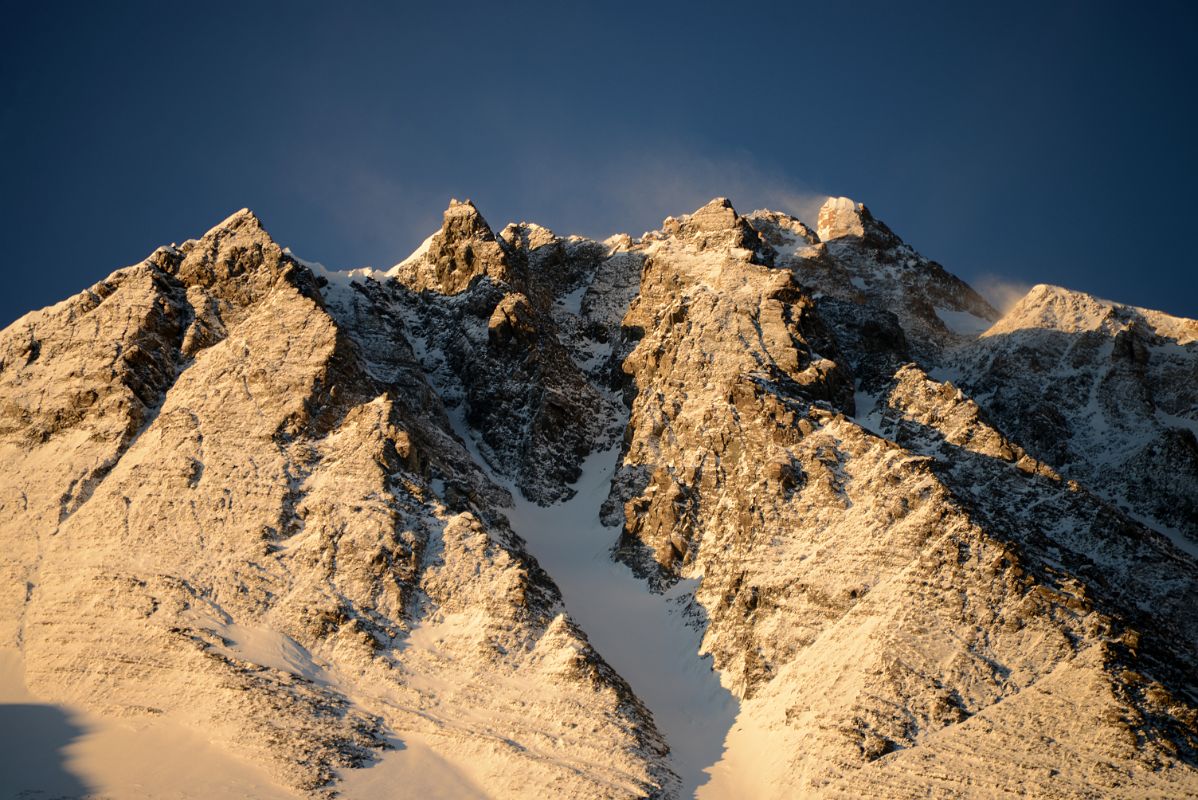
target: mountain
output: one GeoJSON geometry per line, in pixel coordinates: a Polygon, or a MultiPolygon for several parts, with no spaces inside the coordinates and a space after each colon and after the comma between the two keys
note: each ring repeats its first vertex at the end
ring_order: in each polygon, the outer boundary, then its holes
{"type": "Polygon", "coordinates": [[[984,404],[1000,424],[1039,457],[1054,464],[1137,518],[1198,541],[1198,458],[1195,393],[1198,380],[1198,322],[1105,301],[1061,288],[1037,285],[995,325],[945,362],[946,373],[984,404]]]}
{"type": "MultiPolygon", "coordinates": [[[[739,213],[722,197],[637,239],[621,235],[599,242],[520,222],[495,232],[471,202],[452,202],[440,230],[391,270],[334,272],[283,250],[245,209],[196,240],[161,249],[62,303],[24,316],[0,335],[0,642],[35,701],[91,721],[80,752],[97,752],[119,726],[167,741],[179,730],[206,742],[160,759],[208,758],[252,776],[236,792],[260,796],[387,796],[645,798],[1198,796],[1198,323],[1040,285],[1003,316],[967,284],[918,253],[860,203],[830,198],[813,228],[781,212],[739,213]]],[[[90,791],[119,795],[147,766],[127,753],[80,775],[90,791]]],[[[174,772],[161,779],[173,791],[203,791],[174,772]]],[[[24,772],[9,781],[18,792],[46,788],[24,772]]]]}

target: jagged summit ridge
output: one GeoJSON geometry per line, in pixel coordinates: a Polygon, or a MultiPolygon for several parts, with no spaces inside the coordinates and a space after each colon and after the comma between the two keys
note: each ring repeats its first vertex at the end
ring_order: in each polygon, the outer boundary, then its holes
{"type": "Polygon", "coordinates": [[[1110,333],[1134,324],[1148,328],[1183,345],[1198,339],[1198,325],[1193,321],[1155,311],[1101,299],[1086,293],[1046,284],[1038,284],[1030,289],[991,329],[989,335],[999,335],[1027,328],[1036,328],[1066,332],[1103,331],[1110,333]]]}
{"type": "Polygon", "coordinates": [[[616,798],[1027,796],[1198,796],[1198,513],[1198,396],[1192,322],[1040,286],[1002,319],[972,288],[913,249],[859,204],[834,198],[821,210],[818,231],[782,212],[740,213],[723,197],[642,236],[594,241],[519,222],[496,234],[473,204],[453,202],[427,243],[390,271],[324,272],[281,249],[247,210],[0,332],[0,578],[0,642],[21,652],[28,684],[38,696],[149,725],[172,720],[268,769],[296,795],[357,794],[355,777],[389,769],[401,785],[471,786],[482,796],[616,798]],[[675,676],[648,675],[627,641],[683,643],[675,676]],[[571,558],[565,528],[597,538],[596,557],[571,558]],[[625,614],[628,625],[666,625],[626,636],[606,620],[625,614]],[[602,588],[616,574],[623,599],[602,588]]]}
{"type": "Polygon", "coordinates": [[[475,279],[485,275],[498,279],[505,279],[508,275],[510,267],[505,249],[479,211],[470,200],[462,202],[453,199],[443,215],[443,226],[413,255],[393,268],[389,274],[415,288],[432,290],[444,294],[455,294],[463,290],[475,279]]]}
{"type": "Polygon", "coordinates": [[[946,358],[945,371],[970,390],[1029,450],[1136,516],[1147,517],[1176,535],[1184,548],[1198,540],[1198,444],[1193,385],[1198,379],[1198,322],[1100,299],[1088,294],[1049,285],[1036,285],[981,337],[946,358]]]}
{"type": "Polygon", "coordinates": [[[244,227],[251,227],[259,229],[263,228],[260,218],[249,208],[243,207],[232,214],[212,228],[209,233],[223,229],[234,229],[244,227]]]}
{"type": "Polygon", "coordinates": [[[820,208],[817,218],[817,232],[820,240],[825,241],[851,237],[870,241],[879,246],[890,246],[901,244],[901,240],[883,223],[876,219],[865,205],[846,197],[830,197],[820,208]]]}

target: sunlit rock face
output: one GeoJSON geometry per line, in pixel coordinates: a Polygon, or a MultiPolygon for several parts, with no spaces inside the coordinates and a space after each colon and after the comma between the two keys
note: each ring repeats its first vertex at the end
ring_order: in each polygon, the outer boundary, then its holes
{"type": "Polygon", "coordinates": [[[390,271],[330,272],[292,256],[244,209],[197,240],[162,249],[60,304],[25,316],[0,334],[0,645],[21,651],[28,688],[44,701],[75,704],[112,719],[178,722],[267,771],[296,796],[329,795],[420,753],[422,778],[487,797],[655,797],[1198,796],[1198,323],[1053,287],[1037,287],[1005,315],[850,199],[830,198],[813,227],[778,211],[740,212],[720,197],[638,239],[564,237],[531,222],[508,225],[497,235],[470,201],[449,206],[440,230],[390,271]],[[715,671],[736,712],[710,765],[684,764],[676,719],[723,701],[711,696],[662,698],[618,636],[590,637],[571,605],[613,602],[597,577],[628,570],[640,603],[663,604],[684,671],[715,671]],[[537,554],[554,531],[522,529],[545,506],[582,510],[551,518],[607,538],[578,574],[547,572],[537,554]],[[616,460],[595,498],[575,494],[597,452],[616,460]]]}
{"type": "Polygon", "coordinates": [[[454,200],[444,213],[442,228],[430,238],[427,247],[396,267],[396,277],[415,290],[427,290],[447,295],[459,294],[476,279],[486,276],[501,280],[509,277],[510,265],[507,252],[502,241],[497,239],[488,224],[471,201],[458,202],[454,200]]]}

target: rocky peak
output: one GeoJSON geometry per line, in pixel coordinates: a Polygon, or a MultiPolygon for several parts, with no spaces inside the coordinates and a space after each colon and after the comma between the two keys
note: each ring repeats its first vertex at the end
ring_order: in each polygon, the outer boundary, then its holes
{"type": "Polygon", "coordinates": [[[504,296],[496,306],[488,320],[488,329],[489,341],[495,344],[504,345],[514,341],[527,344],[534,340],[537,333],[535,313],[527,297],[521,293],[511,293],[504,296]]]}
{"type": "MultiPolygon", "coordinates": [[[[840,326],[841,333],[859,329],[855,323],[869,316],[871,327],[880,323],[879,331],[892,328],[877,316],[893,315],[902,331],[904,343],[890,336],[892,357],[930,363],[942,349],[987,328],[1000,314],[967,284],[905,243],[863,205],[844,197],[828,198],[818,213],[818,238],[796,221],[785,224],[775,212],[755,212],[749,219],[775,249],[775,265],[792,268],[802,286],[820,295],[825,306],[832,300],[850,305],[828,312],[851,324],[840,326]]],[[[867,333],[864,340],[880,344],[876,336],[867,333]]]]}
{"type": "Polygon", "coordinates": [[[264,228],[260,219],[250,208],[242,208],[229,216],[210,230],[209,234],[219,231],[230,231],[243,230],[265,232],[264,228]]]}
{"type": "Polygon", "coordinates": [[[731,229],[736,226],[739,216],[729,199],[724,197],[716,197],[688,216],[688,221],[691,228],[698,231],[711,232],[731,229]]]}
{"type": "Polygon", "coordinates": [[[948,369],[1008,433],[1032,453],[1110,501],[1198,539],[1198,453],[1189,442],[1198,425],[1194,419],[1198,404],[1193,387],[1198,386],[1198,321],[1179,318],[1157,311],[1103,300],[1086,293],[1046,284],[1036,285],[982,336],[950,354],[948,369]]]}
{"type": "Polygon", "coordinates": [[[544,310],[570,292],[580,288],[580,283],[597,268],[598,263],[609,254],[609,249],[600,243],[578,236],[559,237],[550,229],[534,223],[509,223],[498,236],[507,249],[510,274],[518,277],[519,288],[537,308],[544,310]]]}
{"type": "Polygon", "coordinates": [[[238,247],[261,246],[277,246],[265,228],[260,218],[248,208],[243,208],[227,217],[204,234],[194,248],[188,248],[188,253],[215,246],[219,250],[230,250],[238,247]]]}
{"type": "Polygon", "coordinates": [[[830,197],[819,210],[817,221],[817,232],[820,240],[826,241],[850,237],[860,239],[879,247],[890,247],[901,243],[898,237],[883,223],[875,218],[866,206],[846,197],[830,197]]]}
{"type": "Polygon", "coordinates": [[[1038,284],[1005,313],[987,334],[992,336],[1028,328],[1037,328],[1070,331],[1093,330],[1100,326],[1112,309],[1111,305],[1098,300],[1090,295],[1047,284],[1038,284]]]}
{"type": "Polygon", "coordinates": [[[552,230],[534,223],[522,222],[520,223],[510,223],[499,233],[499,238],[515,249],[531,251],[560,242],[552,230]]]}
{"type": "Polygon", "coordinates": [[[475,205],[469,199],[463,202],[453,199],[444,213],[442,227],[426,244],[411,257],[394,268],[390,273],[402,283],[416,290],[428,290],[443,294],[457,294],[468,288],[475,279],[482,276],[489,276],[497,280],[506,280],[510,278],[511,266],[504,243],[499,240],[475,205]]]}
{"type": "Polygon", "coordinates": [[[496,236],[473,204],[453,202],[437,232],[390,274],[316,272],[279,249],[248,210],[0,333],[0,646],[19,649],[29,691],[122,720],[184,724],[219,749],[262,765],[303,797],[367,796],[353,784],[411,779],[450,793],[474,783],[485,796],[682,800],[704,780],[704,796],[1198,796],[1197,681],[1198,615],[1198,323],[1042,285],[1007,324],[1073,326],[1083,333],[1023,329],[1014,337],[972,335],[997,315],[970,287],[912,249],[852,200],[831,200],[820,215],[822,242],[796,219],[769,211],[742,217],[721,197],[639,240],[585,241],[522,222],[496,236]],[[403,740],[407,754],[375,756],[388,740],[403,740]]]}
{"type": "Polygon", "coordinates": [[[284,252],[273,240],[256,215],[248,209],[243,208],[216,225],[197,241],[185,243],[180,249],[186,254],[178,268],[178,277],[187,284],[208,287],[246,275],[264,267],[274,273],[284,259],[284,252]]]}
{"type": "Polygon", "coordinates": [[[493,232],[485,219],[471,200],[460,201],[455,198],[451,198],[449,206],[443,213],[442,234],[447,238],[455,240],[476,238],[485,241],[493,241],[495,237],[493,232]]]}
{"type": "Polygon", "coordinates": [[[183,353],[188,357],[221,339],[228,327],[237,323],[281,282],[285,281],[310,299],[315,300],[320,296],[315,278],[276,243],[253,212],[242,208],[211,229],[199,239],[183,243],[171,257],[154,259],[154,263],[177,278],[184,286],[193,317],[183,344],[183,353]]]}
{"type": "Polygon", "coordinates": [[[738,214],[729,200],[724,197],[717,197],[692,213],[679,218],[669,217],[663,221],[662,231],[669,235],[687,237],[695,241],[700,250],[715,247],[727,247],[740,248],[764,255],[768,250],[750,224],[738,214]]]}
{"type": "Polygon", "coordinates": [[[765,241],[781,251],[782,249],[817,245],[820,241],[820,237],[801,220],[783,212],[760,209],[747,215],[746,219],[765,241]]]}
{"type": "Polygon", "coordinates": [[[849,236],[864,236],[864,230],[861,220],[861,212],[865,210],[865,205],[856,203],[847,197],[829,197],[819,209],[817,221],[817,231],[820,238],[826,240],[849,236]]]}

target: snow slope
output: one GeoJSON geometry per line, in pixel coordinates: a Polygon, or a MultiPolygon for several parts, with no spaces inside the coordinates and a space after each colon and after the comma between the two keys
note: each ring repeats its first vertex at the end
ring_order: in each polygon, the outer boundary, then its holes
{"type": "Polygon", "coordinates": [[[27,691],[23,679],[23,661],[18,650],[0,649],[0,796],[25,798],[93,796],[122,800],[142,800],[149,797],[200,800],[217,797],[244,797],[259,800],[292,800],[294,795],[273,781],[265,770],[209,743],[200,733],[169,721],[121,720],[96,715],[74,706],[41,702],[27,691]]]}
{"type": "Polygon", "coordinates": [[[584,461],[582,477],[575,486],[577,493],[571,500],[545,507],[519,497],[508,514],[514,530],[528,542],[531,551],[559,584],[566,607],[587,633],[589,639],[648,706],[671,747],[671,764],[683,779],[683,796],[689,796],[708,779],[704,775],[722,754],[724,739],[738,708],[737,700],[721,685],[710,656],[698,656],[703,627],[695,617],[689,616],[687,604],[695,582],[680,582],[663,594],[653,593],[626,565],[613,561],[610,554],[620,530],[602,525],[598,512],[608,493],[619,449],[594,453],[584,461]]]}

